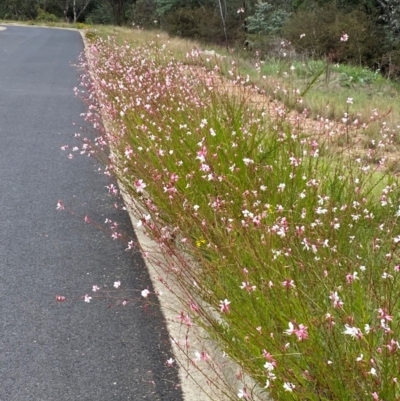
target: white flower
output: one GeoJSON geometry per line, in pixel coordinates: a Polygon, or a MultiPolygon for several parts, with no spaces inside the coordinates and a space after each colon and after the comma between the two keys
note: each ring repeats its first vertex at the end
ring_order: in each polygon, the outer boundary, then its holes
{"type": "Polygon", "coordinates": [[[90,303],[90,302],[92,298],[93,297],[91,297],[86,294],[84,297],[84,302],[89,303],[90,303]]]}
{"type": "Polygon", "coordinates": [[[295,385],[289,382],[285,382],[283,385],[284,390],[289,392],[293,392],[293,390],[295,387],[295,385]]]}
{"type": "Polygon", "coordinates": [[[359,337],[358,338],[362,337],[362,333],[360,329],[355,327],[351,327],[347,324],[345,324],[345,331],[343,331],[343,334],[348,335],[349,335],[353,338],[359,337]]]}
{"type": "Polygon", "coordinates": [[[293,323],[289,322],[288,325],[289,325],[289,329],[288,329],[283,332],[287,335],[292,335],[295,331],[295,329],[293,323]]]}
{"type": "Polygon", "coordinates": [[[116,281],[115,283],[114,281],[114,288],[118,289],[120,287],[121,283],[120,281],[116,281]]]}
{"type": "Polygon", "coordinates": [[[252,159],[248,158],[244,158],[243,161],[246,165],[253,164],[254,162],[252,159]]]}
{"type": "Polygon", "coordinates": [[[274,370],[274,366],[273,363],[267,361],[264,366],[264,367],[268,372],[272,372],[270,371],[274,370]]]}
{"type": "Polygon", "coordinates": [[[149,296],[150,291],[146,289],[142,290],[141,293],[142,297],[147,298],[148,294],[149,296]]]}
{"type": "Polygon", "coordinates": [[[238,394],[237,394],[239,399],[249,399],[249,393],[248,393],[246,388],[244,388],[239,390],[238,394]]]}

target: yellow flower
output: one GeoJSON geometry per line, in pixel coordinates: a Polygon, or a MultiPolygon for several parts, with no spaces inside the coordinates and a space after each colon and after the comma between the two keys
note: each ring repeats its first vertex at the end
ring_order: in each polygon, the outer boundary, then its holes
{"type": "Polygon", "coordinates": [[[198,239],[200,240],[196,240],[196,246],[198,247],[200,247],[207,242],[206,241],[205,239],[198,239]]]}

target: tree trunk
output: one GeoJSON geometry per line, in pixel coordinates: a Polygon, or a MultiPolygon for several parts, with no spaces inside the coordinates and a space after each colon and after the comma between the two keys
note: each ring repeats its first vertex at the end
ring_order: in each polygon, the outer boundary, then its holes
{"type": "MultiPolygon", "coordinates": [[[[221,0],[218,0],[220,11],[221,18],[224,32],[225,38],[225,44],[227,48],[228,46],[228,39],[226,27],[225,18],[223,11],[222,6],[221,0]]],[[[225,5],[226,7],[226,3],[225,1],[225,5]]]]}
{"type": "Polygon", "coordinates": [[[66,23],[69,23],[69,19],[67,15],[68,14],[69,4],[69,0],[65,0],[64,7],[63,6],[63,11],[64,19],[66,23]]]}
{"type": "Polygon", "coordinates": [[[81,15],[85,10],[89,4],[91,0],[86,0],[84,4],[77,15],[77,18],[78,20],[81,15]]]}
{"type": "Polygon", "coordinates": [[[73,16],[74,18],[73,21],[75,25],[77,21],[76,4],[76,0],[73,0],[73,16]]]}

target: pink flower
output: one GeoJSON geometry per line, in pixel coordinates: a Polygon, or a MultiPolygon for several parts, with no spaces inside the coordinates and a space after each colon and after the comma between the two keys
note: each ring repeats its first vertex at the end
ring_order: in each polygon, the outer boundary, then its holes
{"type": "Polygon", "coordinates": [[[231,302],[226,299],[224,301],[220,301],[220,311],[223,313],[229,313],[230,311],[229,307],[230,303],[231,302]]]}
{"type": "Polygon", "coordinates": [[[283,280],[282,284],[285,288],[290,289],[290,288],[294,288],[296,287],[293,280],[289,279],[288,279],[284,281],[283,280]]]}
{"type": "Polygon", "coordinates": [[[87,293],[84,297],[84,302],[89,303],[90,303],[90,302],[92,298],[93,297],[90,297],[87,293]]]}
{"type": "Polygon", "coordinates": [[[92,290],[94,292],[96,292],[97,291],[101,289],[96,285],[93,285],[92,290]]]}
{"type": "Polygon", "coordinates": [[[308,328],[302,324],[300,324],[298,328],[298,329],[295,330],[295,334],[298,340],[298,341],[302,341],[307,339],[308,337],[308,328]]]}
{"type": "Polygon", "coordinates": [[[251,286],[249,282],[245,281],[247,282],[242,282],[242,285],[239,287],[242,289],[246,289],[246,291],[251,292],[256,290],[256,286],[251,286]]]}
{"type": "Polygon", "coordinates": [[[288,335],[293,335],[293,334],[297,337],[298,341],[302,341],[308,338],[308,328],[302,324],[298,325],[297,329],[292,322],[289,322],[288,325],[289,325],[289,329],[285,330],[284,333],[288,335]]]}
{"type": "Polygon", "coordinates": [[[135,180],[134,185],[135,183],[135,188],[137,192],[138,193],[142,193],[144,189],[145,189],[147,185],[144,183],[142,179],[138,179],[140,180],[135,180]]]}
{"type": "Polygon", "coordinates": [[[57,204],[57,208],[55,209],[60,210],[64,210],[64,208],[65,208],[63,203],[60,199],[57,204]]]}
{"type": "Polygon", "coordinates": [[[66,301],[66,297],[64,296],[56,295],[55,298],[57,302],[64,302],[66,301]]]}
{"type": "Polygon", "coordinates": [[[344,304],[340,299],[336,291],[331,293],[329,297],[333,302],[333,306],[336,308],[341,308],[344,304]]]}
{"type": "Polygon", "coordinates": [[[379,308],[378,311],[378,317],[384,320],[391,321],[393,320],[393,316],[389,315],[386,310],[386,309],[379,308]]]}
{"type": "Polygon", "coordinates": [[[349,38],[348,34],[345,33],[341,36],[340,41],[345,42],[347,42],[349,38]]]}
{"type": "Polygon", "coordinates": [[[350,274],[350,273],[346,275],[346,280],[348,284],[354,283],[352,282],[359,279],[358,274],[357,272],[352,273],[354,274],[350,274]]]}

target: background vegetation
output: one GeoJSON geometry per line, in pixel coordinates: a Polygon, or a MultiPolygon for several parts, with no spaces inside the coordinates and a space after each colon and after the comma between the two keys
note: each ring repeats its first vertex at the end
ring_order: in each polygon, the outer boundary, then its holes
{"type": "Polygon", "coordinates": [[[345,62],[366,67],[390,77],[398,77],[400,73],[400,3],[396,0],[273,0],[267,1],[253,0],[78,0],[0,0],[0,19],[53,21],[58,20],[96,24],[135,25],[145,28],[161,28],[170,34],[198,40],[202,42],[223,44],[232,48],[245,48],[262,59],[272,55],[281,55],[281,42],[285,39],[290,53],[298,59],[306,56],[326,59],[335,63],[345,62]],[[338,40],[343,34],[347,34],[351,40],[346,44],[338,40]]]}

